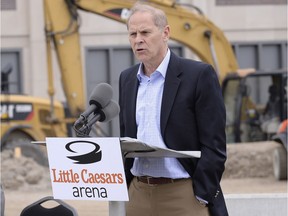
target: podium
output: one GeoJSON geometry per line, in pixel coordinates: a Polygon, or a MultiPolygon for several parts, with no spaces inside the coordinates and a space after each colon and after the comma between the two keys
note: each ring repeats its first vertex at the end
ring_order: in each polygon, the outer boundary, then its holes
{"type": "MultiPolygon", "coordinates": [[[[120,146],[122,157],[123,164],[126,158],[145,157],[162,157],[183,158],[201,158],[201,151],[180,151],[152,146],[135,139],[127,137],[117,138],[120,139],[120,146]]],[[[125,205],[125,201],[109,201],[109,216],[126,216],[125,205]]],[[[46,145],[46,141],[37,141],[31,143],[42,145],[46,145]]],[[[61,138],[64,139],[72,139],[70,138],[61,138]]],[[[50,161],[50,159],[48,153],[48,157],[50,161]]],[[[90,138],[93,139],[98,139],[96,138],[90,138]]],[[[79,138],[74,138],[77,139],[79,138]]],[[[50,167],[50,162],[49,165],[50,167]]]]}
{"type": "Polygon", "coordinates": [[[199,151],[179,151],[152,146],[142,142],[136,139],[127,137],[122,137],[124,138],[120,138],[120,141],[122,153],[124,158],[146,157],[162,157],[183,158],[191,158],[189,157],[200,158],[201,156],[201,152],[199,151]]]}

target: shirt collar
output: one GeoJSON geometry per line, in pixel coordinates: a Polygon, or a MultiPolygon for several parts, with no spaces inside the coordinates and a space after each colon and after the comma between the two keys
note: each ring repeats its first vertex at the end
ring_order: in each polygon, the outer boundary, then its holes
{"type": "MultiPolygon", "coordinates": [[[[157,68],[156,71],[158,71],[163,77],[164,79],[166,76],[166,74],[170,58],[171,53],[170,50],[169,48],[164,58],[161,63],[157,68]]],[[[143,68],[143,63],[141,63],[138,69],[137,76],[138,79],[141,83],[141,79],[145,77],[145,75],[142,68],[143,68]]]]}

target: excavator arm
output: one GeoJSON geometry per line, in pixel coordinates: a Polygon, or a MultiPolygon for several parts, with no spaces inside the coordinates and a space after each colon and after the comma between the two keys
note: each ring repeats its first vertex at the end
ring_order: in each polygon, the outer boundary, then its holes
{"type": "Polygon", "coordinates": [[[75,117],[85,110],[85,100],[82,63],[81,56],[80,42],[78,14],[77,9],[74,4],[71,4],[71,1],[59,0],[44,0],[45,24],[48,71],[48,92],[51,98],[53,98],[54,94],[52,63],[52,52],[51,54],[52,47],[55,49],[61,74],[61,82],[71,115],[75,117]]]}
{"type": "MultiPolygon", "coordinates": [[[[223,32],[210,21],[198,10],[192,10],[184,6],[176,4],[175,1],[169,0],[149,0],[144,2],[147,4],[163,10],[166,13],[171,30],[171,39],[179,42],[192,50],[202,60],[213,65],[218,73],[220,81],[224,78],[227,73],[231,72],[235,72],[238,68],[237,62],[230,44],[224,35],[223,32]]],[[[87,11],[98,14],[117,21],[125,23],[130,9],[137,1],[121,0],[81,0],[75,1],[71,0],[81,9],[87,11]]]]}
{"type": "MultiPolygon", "coordinates": [[[[129,9],[138,1],[132,0],[45,0],[45,13],[46,21],[45,26],[48,46],[52,40],[59,60],[62,76],[62,80],[63,86],[72,115],[74,115],[83,109],[84,103],[83,77],[80,52],[78,13],[77,10],[82,10],[103,16],[122,23],[126,23],[126,19],[129,14],[129,9]]],[[[221,30],[210,21],[201,13],[184,6],[179,5],[171,0],[145,0],[144,3],[161,9],[166,13],[171,30],[171,39],[179,42],[189,48],[202,60],[213,65],[217,71],[220,82],[229,72],[235,72],[238,68],[237,62],[230,44],[221,30]]],[[[50,91],[52,94],[52,87],[50,91]]]]}

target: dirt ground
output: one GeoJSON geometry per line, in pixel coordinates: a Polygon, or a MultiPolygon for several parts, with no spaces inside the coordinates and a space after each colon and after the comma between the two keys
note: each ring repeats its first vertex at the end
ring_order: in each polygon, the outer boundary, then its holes
{"type": "MultiPolygon", "coordinates": [[[[266,143],[253,144],[229,145],[227,149],[228,159],[226,163],[226,169],[221,183],[224,195],[230,194],[257,193],[287,193],[287,181],[276,181],[273,175],[272,160],[271,154],[273,150],[277,145],[271,142],[264,142],[266,143]]],[[[18,158],[13,158],[13,152],[6,152],[1,154],[1,181],[5,196],[5,216],[19,216],[23,208],[41,198],[47,196],[52,196],[52,192],[48,168],[39,165],[29,158],[22,157],[18,158]]],[[[64,201],[74,207],[77,211],[79,216],[109,216],[109,211],[108,202],[86,201],[76,201],[66,200],[64,201]]]]}

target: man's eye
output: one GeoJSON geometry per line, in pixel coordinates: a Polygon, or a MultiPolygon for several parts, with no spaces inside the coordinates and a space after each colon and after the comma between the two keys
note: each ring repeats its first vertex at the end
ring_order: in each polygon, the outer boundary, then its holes
{"type": "Polygon", "coordinates": [[[130,33],[130,36],[133,37],[137,34],[135,33],[130,33]]]}

